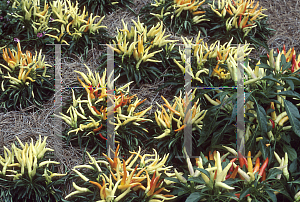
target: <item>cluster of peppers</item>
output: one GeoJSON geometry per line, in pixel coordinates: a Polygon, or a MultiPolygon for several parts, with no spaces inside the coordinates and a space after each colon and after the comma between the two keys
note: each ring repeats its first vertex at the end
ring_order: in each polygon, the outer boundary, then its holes
{"type": "Polygon", "coordinates": [[[12,7],[15,8],[19,6],[20,8],[21,6],[22,13],[17,14],[19,13],[8,14],[14,17],[19,19],[25,23],[31,22],[32,24],[31,25],[33,29],[34,34],[38,36],[38,33],[42,33],[47,31],[51,29],[48,25],[49,23],[49,19],[51,14],[49,12],[49,6],[46,1],[44,2],[43,11],[41,8],[40,1],[36,0],[16,0],[15,2],[14,0],[12,7]]]}
{"type": "Polygon", "coordinates": [[[26,143],[25,146],[16,135],[16,137],[21,147],[21,149],[17,147],[13,142],[11,146],[11,151],[6,147],[4,145],[4,158],[0,155],[0,167],[2,167],[1,175],[4,175],[9,180],[15,180],[26,177],[28,175],[30,181],[33,181],[38,169],[40,169],[45,166],[44,172],[45,182],[48,184],[52,182],[53,177],[65,176],[67,174],[52,173],[48,168],[49,164],[59,164],[59,162],[49,160],[45,161],[42,161],[46,152],[49,151],[55,151],[46,147],[46,141],[47,137],[44,138],[43,143],[40,135],[39,138],[34,145],[32,138],[30,144],[26,143]],[[39,165],[38,163],[39,160],[39,165]]]}
{"type": "MultiPolygon", "coordinates": [[[[201,83],[203,83],[202,79],[199,77],[201,73],[209,74],[209,69],[206,65],[207,61],[214,58],[217,62],[217,64],[213,70],[211,77],[216,77],[221,80],[226,81],[224,80],[232,79],[237,83],[237,78],[236,74],[237,68],[237,62],[238,48],[231,45],[233,38],[228,42],[227,42],[220,46],[220,41],[217,41],[209,46],[200,39],[200,31],[196,39],[196,44],[192,43],[193,39],[189,40],[182,37],[185,47],[191,47],[191,54],[196,64],[192,63],[191,70],[192,68],[191,75],[192,79],[199,81],[201,83]],[[227,64],[228,72],[226,69],[219,67],[224,64],[227,64]]],[[[184,74],[185,73],[185,69],[182,63],[184,64],[187,58],[185,51],[181,51],[179,46],[179,49],[182,62],[180,64],[175,58],[174,61],[184,74]]],[[[247,44],[243,46],[244,56],[245,57],[250,54],[250,53],[253,48],[249,48],[250,44],[247,44]]]]}
{"type": "Polygon", "coordinates": [[[192,20],[194,24],[197,24],[204,21],[208,21],[209,20],[202,18],[206,16],[204,15],[200,15],[205,13],[206,11],[199,10],[199,8],[204,2],[205,4],[205,0],[202,1],[198,0],[174,0],[174,3],[170,5],[167,7],[163,6],[163,5],[167,4],[165,0],[158,0],[160,1],[156,1],[153,5],[152,3],[151,6],[156,7],[160,7],[162,6],[162,8],[159,14],[157,13],[150,13],[151,15],[156,16],[159,20],[163,21],[163,17],[171,15],[171,19],[178,18],[183,13],[187,12],[191,13],[193,17],[192,20]]]}
{"type": "Polygon", "coordinates": [[[263,11],[267,9],[262,9],[262,6],[258,11],[259,3],[258,1],[254,6],[255,1],[253,0],[222,0],[218,0],[217,7],[215,2],[212,3],[214,4],[209,4],[211,7],[212,11],[220,17],[223,18],[227,18],[226,23],[226,30],[228,31],[232,29],[234,27],[238,29],[241,29],[244,33],[244,37],[254,28],[257,26],[255,20],[258,20],[266,17],[268,15],[262,14],[262,10],[263,11]],[[228,16],[230,17],[225,17],[228,16]]]}
{"type": "MultiPolygon", "coordinates": [[[[5,90],[4,85],[5,80],[9,80],[10,85],[8,85],[8,88],[18,88],[29,85],[29,82],[35,82],[36,77],[49,77],[49,75],[46,75],[47,68],[52,66],[44,62],[45,56],[43,58],[40,50],[39,54],[36,53],[34,57],[30,51],[26,51],[26,53],[22,53],[21,46],[19,42],[17,45],[17,51],[9,48],[2,49],[3,53],[2,55],[4,60],[7,62],[8,66],[0,64],[6,71],[4,78],[1,83],[1,89],[4,93],[5,90]],[[36,71],[39,68],[43,68],[44,70],[42,75],[37,74],[36,71]]],[[[0,73],[3,74],[2,70],[0,68],[0,73]]],[[[34,98],[34,94],[32,90],[32,95],[34,98]]]]}
{"type": "MultiPolygon", "coordinates": [[[[269,160],[268,156],[261,164],[260,159],[261,154],[260,150],[253,159],[251,156],[251,151],[248,152],[247,158],[242,155],[240,151],[238,152],[231,148],[226,146],[222,146],[229,152],[221,156],[220,155],[219,151],[209,152],[209,156],[201,157],[195,159],[197,168],[201,168],[194,170],[194,169],[190,159],[186,153],[186,159],[190,175],[188,175],[188,178],[193,178],[201,176],[205,183],[205,184],[196,186],[195,189],[202,189],[205,187],[210,187],[211,189],[222,190],[234,190],[235,188],[223,182],[229,179],[235,179],[237,176],[247,184],[259,179],[261,182],[266,180],[267,170],[269,160]],[[231,159],[227,165],[222,170],[221,162],[228,162],[227,157],[230,153],[237,157],[232,159],[231,159]],[[238,158],[239,165],[235,164],[238,158]],[[206,172],[199,170],[203,168],[206,172]],[[208,165],[204,168],[204,164],[208,165]],[[210,164],[214,162],[213,166],[210,164]]],[[[280,165],[281,166],[268,169],[278,169],[283,171],[283,175],[289,180],[289,173],[287,169],[288,165],[288,156],[286,152],[284,157],[280,158],[276,152],[273,153],[280,165]]],[[[174,170],[176,178],[182,183],[186,184],[186,186],[190,186],[188,180],[183,177],[181,172],[180,174],[176,169],[174,170]]],[[[277,179],[281,179],[281,174],[277,174],[277,179]]],[[[239,198],[240,194],[236,193],[236,197],[239,198]]],[[[250,198],[250,193],[246,197],[250,198]]],[[[275,194],[279,194],[276,191],[275,194]]]]}
{"type": "Polygon", "coordinates": [[[166,30],[163,29],[163,23],[158,23],[147,31],[147,26],[140,22],[139,17],[136,23],[133,19],[134,26],[131,26],[130,31],[128,30],[127,26],[122,19],[123,29],[117,30],[118,33],[116,37],[116,41],[112,40],[114,47],[106,45],[111,48],[120,55],[122,55],[122,63],[125,56],[129,58],[133,56],[136,61],[136,69],[138,70],[141,63],[146,62],[162,62],[159,60],[153,59],[154,55],[164,50],[159,48],[178,40],[166,40],[170,35],[164,36],[166,30]]]}
{"type": "MultiPolygon", "coordinates": [[[[133,103],[132,100],[136,95],[129,96],[129,85],[133,82],[130,82],[121,87],[115,90],[120,93],[118,95],[110,94],[107,89],[107,85],[110,85],[110,82],[105,82],[106,74],[106,69],[103,73],[102,77],[100,77],[99,73],[92,73],[90,69],[86,66],[88,73],[87,75],[82,72],[78,71],[73,71],[81,75],[84,81],[83,81],[77,77],[78,81],[85,90],[87,96],[87,100],[82,100],[80,95],[76,100],[74,92],[72,88],[73,96],[73,103],[66,112],[70,114],[70,116],[61,113],[60,112],[61,116],[57,116],[64,120],[67,124],[71,126],[71,130],[69,130],[68,135],[75,132],[76,134],[81,131],[89,131],[86,135],[92,134],[96,135],[100,131],[107,121],[108,113],[113,113],[118,123],[112,123],[117,126],[113,129],[116,131],[116,135],[119,127],[125,125],[130,122],[133,122],[134,125],[139,125],[138,121],[139,122],[152,121],[152,120],[143,118],[146,113],[153,107],[151,106],[144,110],[139,112],[134,112],[138,106],[144,102],[137,98],[133,103]],[[109,109],[105,104],[107,99],[115,99],[115,105],[112,105],[109,109]],[[123,108],[125,105],[127,108],[127,113],[123,115],[124,111],[123,108]],[[86,122],[78,126],[77,122],[82,122],[86,122]],[[98,107],[101,101],[102,102],[100,110],[98,107]],[[94,115],[87,118],[88,113],[89,114],[94,115]],[[127,87],[127,91],[123,90],[127,87]],[[84,110],[88,109],[89,111],[84,110]]],[[[107,140],[100,132],[99,134],[100,138],[107,140]]],[[[112,83],[119,78],[117,76],[112,83]]],[[[145,128],[143,129],[148,132],[145,128]]]]}
{"type": "MultiPolygon", "coordinates": [[[[185,123],[189,123],[192,124],[192,127],[197,127],[201,129],[202,129],[202,121],[204,118],[206,114],[207,110],[200,110],[200,105],[198,105],[199,99],[195,102],[194,103],[192,107],[189,111],[187,111],[187,107],[186,105],[188,104],[187,97],[186,95],[183,99],[181,91],[179,96],[173,96],[175,97],[174,104],[171,105],[163,96],[161,96],[163,100],[164,100],[166,104],[160,106],[161,110],[161,111],[157,110],[155,113],[155,118],[156,122],[161,129],[164,133],[156,137],[153,138],[158,139],[160,139],[168,136],[172,134],[172,120],[176,121],[177,123],[177,129],[174,129],[175,134],[185,128],[185,123]],[[164,107],[164,105],[168,109],[168,113],[164,107]],[[180,118],[175,118],[175,115],[179,117],[180,118]],[[192,119],[189,119],[189,115],[190,117],[192,119]]],[[[195,90],[192,94],[193,97],[195,92],[195,90]]]]}
{"type": "Polygon", "coordinates": [[[286,59],[286,62],[291,62],[292,64],[291,68],[290,69],[292,73],[293,73],[299,69],[300,69],[300,55],[299,53],[297,60],[296,57],[296,52],[294,48],[295,47],[291,48],[287,51],[286,50],[285,43],[281,51],[277,48],[277,58],[275,59],[273,55],[274,54],[274,50],[272,49],[269,54],[267,54],[269,60],[267,61],[268,65],[269,65],[274,68],[276,72],[286,73],[285,72],[287,71],[282,71],[281,61],[281,56],[284,55],[286,59]]]}
{"type": "Polygon", "coordinates": [[[54,26],[50,26],[50,30],[51,29],[57,32],[57,35],[50,34],[46,34],[46,35],[56,39],[58,42],[68,44],[68,41],[65,40],[65,32],[72,37],[72,40],[77,40],[81,38],[83,33],[86,33],[94,35],[99,32],[100,28],[106,28],[106,26],[102,26],[101,23],[105,16],[104,16],[96,23],[93,22],[97,19],[95,18],[100,18],[100,16],[93,17],[93,12],[89,15],[86,11],[85,5],[81,13],[79,9],[78,2],[77,1],[75,5],[71,0],[57,0],[50,3],[52,11],[51,14],[54,20],[51,22],[52,24],[56,22],[61,23],[54,26]],[[87,20],[85,19],[89,16],[87,20]]]}
{"type": "MultiPolygon", "coordinates": [[[[113,158],[107,157],[104,153],[103,155],[107,160],[97,160],[87,152],[90,160],[89,165],[79,165],[74,167],[73,171],[84,181],[92,184],[99,189],[99,196],[101,200],[97,200],[103,202],[119,201],[125,198],[128,193],[140,191],[144,192],[143,197],[150,202],[157,202],[174,199],[177,196],[166,194],[161,193],[170,191],[163,187],[164,180],[160,178],[159,172],[170,170],[171,166],[166,167],[165,164],[169,156],[165,154],[162,160],[154,149],[155,154],[148,154],[140,155],[141,149],[140,147],[138,152],[130,152],[131,156],[125,160],[119,158],[119,153],[118,153],[120,145],[118,145],[113,158]],[[83,168],[95,171],[99,173],[98,177],[93,181],[77,170],[83,168]],[[109,169],[109,173],[104,173],[99,165],[104,164],[109,169]],[[152,178],[149,177],[152,173],[152,178]],[[140,164],[137,164],[138,160],[140,164]]],[[[81,194],[85,194],[92,191],[88,188],[80,187],[73,182],[73,187],[77,190],[67,195],[66,198],[75,197],[81,194]]]]}

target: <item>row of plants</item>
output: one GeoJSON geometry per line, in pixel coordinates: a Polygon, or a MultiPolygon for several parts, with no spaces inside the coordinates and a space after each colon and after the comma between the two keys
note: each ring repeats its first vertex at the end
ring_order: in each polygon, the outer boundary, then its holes
{"type": "Polygon", "coordinates": [[[267,40],[271,35],[272,29],[268,28],[267,19],[267,15],[261,13],[265,10],[261,6],[259,10],[259,2],[248,0],[220,0],[216,1],[202,0],[155,0],[155,3],[150,3],[143,7],[140,12],[145,20],[145,24],[149,26],[161,21],[170,28],[173,32],[195,34],[200,31],[209,37],[210,41],[213,42],[219,40],[224,43],[229,39],[233,37],[233,43],[242,43],[249,42],[257,48],[262,46],[268,50],[267,40]]]}
{"type": "MultiPolygon", "coordinates": [[[[128,0],[113,1],[109,0],[100,0],[94,1],[86,0],[82,1],[60,0],[48,2],[45,0],[15,0],[0,2],[0,32],[3,37],[0,41],[0,47],[7,46],[11,49],[16,42],[21,42],[25,48],[32,50],[42,49],[48,52],[53,51],[54,47],[49,45],[55,43],[67,45],[62,47],[63,51],[68,54],[74,53],[86,57],[89,50],[96,48],[101,49],[99,44],[108,43],[106,42],[114,36],[109,36],[105,29],[107,27],[101,25],[105,13],[111,12],[120,7],[129,7],[132,2],[128,0]]],[[[192,34],[196,34],[200,31],[206,36],[210,36],[210,41],[213,42],[218,39],[224,42],[229,38],[234,38],[233,43],[245,43],[247,40],[257,48],[261,46],[268,49],[266,42],[268,38],[273,30],[268,28],[266,15],[262,13],[262,7],[258,10],[259,2],[254,5],[254,1],[243,1],[239,0],[235,1],[228,0],[219,2],[182,0],[175,1],[169,0],[160,0],[153,4],[149,4],[143,7],[139,15],[144,19],[148,19],[144,24],[148,26],[154,26],[159,22],[163,23],[168,28],[179,33],[184,32],[192,34]]],[[[137,26],[137,32],[142,36],[144,27],[137,26]]],[[[129,41],[130,40],[134,30],[127,31],[129,41]]],[[[119,40],[124,37],[118,35],[119,40]]],[[[147,41],[145,36],[143,36],[145,43],[147,41]]],[[[159,47],[164,45],[160,42],[159,47]]],[[[154,36],[150,34],[150,38],[154,36]]]]}
{"type": "Polygon", "coordinates": [[[167,164],[169,154],[165,154],[162,159],[154,148],[154,154],[145,153],[141,156],[141,147],[122,158],[119,152],[120,146],[119,143],[112,158],[108,157],[104,154],[99,158],[95,158],[88,152],[87,164],[77,165],[64,173],[56,173],[59,162],[53,161],[53,156],[48,152],[53,150],[45,147],[47,137],[42,141],[41,135],[34,144],[32,138],[30,143],[22,143],[17,137],[17,142],[12,144],[10,149],[4,146],[4,157],[0,157],[1,178],[1,199],[5,201],[112,201],[148,201],[154,202],[170,200],[174,201],[278,201],[300,201],[299,173],[297,169],[297,161],[289,163],[287,151],[282,155],[276,153],[270,144],[265,145],[255,156],[251,156],[251,151],[245,156],[231,147],[223,146],[217,150],[211,151],[205,156],[206,152],[202,152],[195,158],[190,158],[185,151],[186,166],[174,167],[167,164]],[[65,182],[72,183],[72,191],[63,197],[61,189],[65,189],[65,182]],[[183,169],[184,172],[178,171],[183,169]]]}

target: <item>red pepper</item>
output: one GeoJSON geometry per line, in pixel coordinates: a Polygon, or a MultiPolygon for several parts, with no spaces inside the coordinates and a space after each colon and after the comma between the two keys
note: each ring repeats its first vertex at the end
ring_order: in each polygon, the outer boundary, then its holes
{"type": "Polygon", "coordinates": [[[266,171],[264,170],[261,180],[261,181],[265,181],[266,179],[266,171]]]}
{"type": "Polygon", "coordinates": [[[229,179],[231,175],[232,174],[228,174],[225,178],[225,180],[229,179]]]}
{"type": "Polygon", "coordinates": [[[236,5],[236,4],[234,0],[232,0],[232,1],[234,5],[235,7],[236,5]]]}
{"type": "Polygon", "coordinates": [[[293,74],[294,70],[295,64],[292,64],[291,71],[293,74]]]}
{"type": "Polygon", "coordinates": [[[101,123],[101,126],[99,128],[93,129],[93,132],[97,132],[100,131],[103,126],[101,123]]]}
{"type": "Polygon", "coordinates": [[[253,170],[253,173],[257,172],[258,171],[259,171],[260,164],[260,160],[258,157],[256,160],[255,166],[253,170]]]}
{"type": "Polygon", "coordinates": [[[269,59],[269,54],[267,52],[267,56],[269,59]]]}
{"type": "Polygon", "coordinates": [[[107,140],[107,138],[103,137],[101,133],[99,133],[100,138],[105,139],[103,140],[107,140]]]}
{"type": "Polygon", "coordinates": [[[275,124],[273,120],[271,119],[268,120],[272,123],[272,128],[276,127],[275,126],[275,124]]]}
{"type": "Polygon", "coordinates": [[[268,160],[269,161],[268,157],[267,157],[260,169],[258,176],[259,174],[262,178],[263,173],[265,170],[268,164],[268,160]]]}
{"type": "Polygon", "coordinates": [[[242,15],[241,16],[240,14],[239,19],[238,25],[239,27],[242,19],[242,15]]]}
{"type": "Polygon", "coordinates": [[[241,155],[240,151],[238,151],[238,154],[240,166],[242,168],[244,165],[244,161],[242,157],[242,153],[241,155]]]}
{"type": "Polygon", "coordinates": [[[247,160],[240,152],[239,150],[238,152],[239,160],[241,168],[242,168],[244,164],[246,167],[247,168],[248,168],[248,164],[247,160]]]}
{"type": "Polygon", "coordinates": [[[213,153],[212,155],[211,151],[209,151],[209,160],[214,160],[213,153]]]}
{"type": "MultiPolygon", "coordinates": [[[[99,97],[98,94],[98,90],[94,91],[95,93],[95,97],[99,97]]],[[[97,89],[100,85],[100,82],[96,87],[97,89]]]]}
{"type": "MultiPolygon", "coordinates": [[[[238,193],[234,194],[238,197],[236,198],[240,198],[240,194],[238,193]]],[[[248,194],[244,197],[246,197],[250,196],[250,194],[248,194]]]]}
{"type": "Polygon", "coordinates": [[[119,104],[114,108],[114,112],[118,107],[122,106],[122,104],[123,102],[121,100],[120,104],[119,104]]]}
{"type": "Polygon", "coordinates": [[[279,49],[277,48],[278,55],[280,53],[279,49]]]}
{"type": "Polygon", "coordinates": [[[284,43],[283,48],[284,54],[286,54],[286,48],[284,43]]]}
{"type": "Polygon", "coordinates": [[[242,26],[242,29],[246,27],[252,26],[254,24],[250,24],[242,26]]]}
{"type": "Polygon", "coordinates": [[[91,85],[89,85],[89,89],[92,94],[93,92],[93,86],[91,85]]]}
{"type": "Polygon", "coordinates": [[[215,171],[214,180],[215,180],[217,176],[217,170],[215,171]]]}
{"type": "Polygon", "coordinates": [[[230,178],[235,179],[236,175],[237,175],[239,166],[235,167],[235,168],[233,172],[230,177],[230,178]]]}
{"type": "Polygon", "coordinates": [[[291,67],[292,74],[294,72],[294,68],[296,64],[296,55],[293,55],[292,58],[292,69],[291,67]]]}
{"type": "Polygon", "coordinates": [[[102,114],[97,110],[95,106],[91,106],[95,111],[98,115],[102,114]]]}
{"type": "Polygon", "coordinates": [[[234,168],[233,163],[229,170],[229,172],[233,172],[234,168]]]}

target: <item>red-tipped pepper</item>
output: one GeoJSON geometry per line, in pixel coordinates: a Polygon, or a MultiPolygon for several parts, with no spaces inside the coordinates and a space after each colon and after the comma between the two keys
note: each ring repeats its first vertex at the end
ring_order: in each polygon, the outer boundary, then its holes
{"type": "Polygon", "coordinates": [[[258,158],[256,158],[256,161],[255,166],[253,170],[253,174],[254,173],[259,171],[260,163],[260,159],[258,158]]]}
{"type": "Polygon", "coordinates": [[[244,164],[245,165],[247,169],[248,167],[248,163],[246,158],[242,155],[240,151],[238,151],[239,160],[241,168],[242,168],[244,164]]]}
{"type": "Polygon", "coordinates": [[[275,126],[275,124],[273,120],[271,119],[268,120],[272,123],[272,128],[276,127],[275,126]]]}
{"type": "Polygon", "coordinates": [[[266,179],[266,171],[264,170],[261,180],[261,181],[265,181],[266,179]]]}
{"type": "Polygon", "coordinates": [[[231,179],[235,179],[236,176],[238,172],[239,166],[237,165],[234,170],[230,177],[231,179]]]}
{"type": "Polygon", "coordinates": [[[280,51],[277,47],[277,51],[279,55],[280,51]]]}
{"type": "Polygon", "coordinates": [[[93,129],[93,132],[97,132],[100,131],[103,125],[101,123],[101,126],[99,128],[93,129]]]}
{"type": "Polygon", "coordinates": [[[107,138],[103,137],[101,133],[99,133],[100,138],[106,140],[107,140],[107,138]]]}
{"type": "Polygon", "coordinates": [[[265,170],[268,164],[268,160],[269,161],[268,157],[267,157],[260,169],[258,176],[259,174],[262,178],[263,173],[265,170]]]}
{"type": "Polygon", "coordinates": [[[230,173],[233,172],[234,168],[233,163],[229,170],[230,173]]]}
{"type": "Polygon", "coordinates": [[[283,51],[285,51],[282,53],[286,54],[286,48],[284,43],[283,47],[283,51]]]}
{"type": "MultiPolygon", "coordinates": [[[[240,194],[238,193],[234,194],[238,197],[236,198],[240,198],[240,194]]],[[[244,197],[246,197],[250,196],[250,194],[248,194],[244,197]]]]}
{"type": "Polygon", "coordinates": [[[242,15],[241,16],[240,14],[239,19],[238,25],[239,27],[242,19],[242,15]]]}
{"type": "Polygon", "coordinates": [[[227,176],[226,174],[225,180],[229,179],[231,175],[232,174],[228,174],[227,176]]]}

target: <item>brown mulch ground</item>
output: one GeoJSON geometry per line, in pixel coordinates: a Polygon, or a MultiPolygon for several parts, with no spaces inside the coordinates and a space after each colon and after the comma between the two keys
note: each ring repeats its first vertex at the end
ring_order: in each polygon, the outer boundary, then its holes
{"type": "MultiPolygon", "coordinates": [[[[0,151],[2,152],[4,146],[10,147],[11,143],[16,140],[14,136],[18,136],[23,141],[30,141],[30,138],[37,139],[39,135],[48,136],[48,146],[58,151],[56,155],[58,159],[62,164],[62,172],[65,172],[63,166],[69,169],[78,164],[82,164],[82,153],[79,149],[71,145],[67,146],[61,142],[59,138],[53,134],[55,128],[52,115],[54,111],[53,99],[46,104],[44,109],[32,112],[32,109],[25,109],[21,112],[15,111],[4,114],[0,112],[0,151]]],[[[268,44],[270,48],[282,47],[284,43],[287,49],[295,46],[296,52],[300,51],[300,4],[299,0],[260,0],[260,6],[269,9],[264,13],[269,15],[270,28],[276,29],[275,35],[269,39],[268,44]]],[[[81,71],[86,72],[86,67],[82,64],[87,63],[89,67],[93,68],[98,66],[96,58],[102,53],[94,49],[89,56],[86,62],[77,57],[67,58],[63,58],[62,63],[62,86],[68,86],[77,78],[73,71],[74,69],[81,71]]],[[[162,103],[161,94],[168,98],[172,98],[172,92],[168,88],[154,94],[155,90],[159,84],[163,83],[163,79],[152,85],[148,84],[142,85],[139,89],[135,86],[131,86],[131,93],[136,94],[141,99],[147,98],[144,109],[156,103],[162,103]]],[[[128,23],[128,27],[132,23],[130,19],[138,20],[130,11],[120,10],[106,16],[103,24],[107,26],[108,32],[114,35],[116,32],[116,27],[121,28],[122,26],[121,19],[128,23]]],[[[149,0],[135,0],[136,5],[132,8],[137,13],[149,0]]],[[[64,90],[63,94],[65,99],[70,96],[70,90],[64,90]]],[[[264,50],[258,50],[252,54],[256,57],[260,54],[265,53],[264,50]]],[[[172,34],[171,38],[180,40],[180,36],[172,34]]],[[[54,61],[53,57],[49,57],[48,62],[53,65],[54,61]]],[[[156,106],[153,106],[151,112],[154,112],[156,106]]],[[[66,189],[66,194],[70,191],[66,189]]]]}

